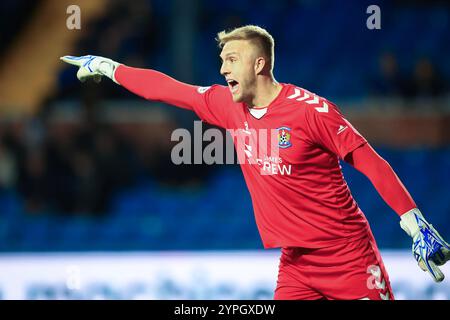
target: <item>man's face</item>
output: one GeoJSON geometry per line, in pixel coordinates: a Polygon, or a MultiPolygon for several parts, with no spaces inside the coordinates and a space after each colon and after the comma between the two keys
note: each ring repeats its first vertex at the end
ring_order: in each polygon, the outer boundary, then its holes
{"type": "Polygon", "coordinates": [[[225,78],[227,82],[235,102],[239,102],[248,101],[252,97],[254,90],[256,80],[255,65],[255,46],[246,40],[233,40],[226,43],[222,49],[220,56],[222,60],[222,64],[220,72],[225,78]]]}

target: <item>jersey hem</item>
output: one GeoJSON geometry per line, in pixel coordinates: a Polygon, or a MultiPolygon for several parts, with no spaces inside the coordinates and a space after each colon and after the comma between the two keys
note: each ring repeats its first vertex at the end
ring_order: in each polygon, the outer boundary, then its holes
{"type": "Polygon", "coordinates": [[[269,249],[291,247],[298,247],[302,248],[315,249],[331,247],[336,245],[340,245],[349,243],[353,241],[356,241],[369,236],[369,227],[367,221],[366,224],[360,232],[347,237],[343,237],[338,239],[326,241],[315,241],[313,246],[311,245],[311,241],[309,242],[300,241],[281,243],[267,244],[263,244],[264,249],[269,249]]]}

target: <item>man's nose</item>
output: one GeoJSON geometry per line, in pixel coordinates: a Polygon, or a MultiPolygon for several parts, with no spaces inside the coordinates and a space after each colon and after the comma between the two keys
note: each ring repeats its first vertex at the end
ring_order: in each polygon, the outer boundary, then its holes
{"type": "Polygon", "coordinates": [[[230,73],[228,69],[229,68],[226,68],[225,64],[222,64],[220,71],[220,74],[225,76],[226,75],[230,73]]]}

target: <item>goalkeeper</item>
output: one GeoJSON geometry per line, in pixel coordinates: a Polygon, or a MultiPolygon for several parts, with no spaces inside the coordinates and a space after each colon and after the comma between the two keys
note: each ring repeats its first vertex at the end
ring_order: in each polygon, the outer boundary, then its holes
{"type": "Polygon", "coordinates": [[[81,81],[91,78],[98,82],[103,75],[134,93],[149,100],[160,101],[194,111],[204,121],[227,129],[240,130],[244,133],[235,139],[245,143],[235,142],[237,153],[247,157],[240,164],[252,199],[256,221],[265,248],[282,248],[274,299],[362,299],[389,300],[394,298],[387,273],[366,218],[352,196],[342,175],[339,159],[346,161],[368,177],[385,202],[400,216],[400,225],[411,238],[413,255],[421,269],[429,273],[436,283],[442,281],[444,276],[439,267],[450,259],[450,247],[426,220],[404,186],[388,163],[378,155],[366,140],[344,117],[336,105],[328,100],[300,87],[276,81],[273,76],[274,44],[272,36],[265,30],[256,26],[247,26],[218,34],[222,63],[220,72],[225,78],[228,86],[199,87],[183,83],[155,70],[132,68],[103,57],[91,56],[63,56],[61,60],[79,67],[77,75],[81,81]],[[278,156],[272,158],[270,151],[260,147],[249,129],[256,131],[271,129],[278,132],[278,156]],[[245,145],[244,154],[239,149],[245,145]],[[371,286],[369,279],[374,279],[371,286]]]}

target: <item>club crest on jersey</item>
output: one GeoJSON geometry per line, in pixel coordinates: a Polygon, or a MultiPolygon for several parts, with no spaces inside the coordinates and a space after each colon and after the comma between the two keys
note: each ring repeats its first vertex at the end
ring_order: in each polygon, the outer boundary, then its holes
{"type": "Polygon", "coordinates": [[[279,127],[281,128],[277,128],[278,132],[278,146],[281,148],[287,148],[292,146],[291,139],[291,129],[288,127],[279,127]]]}

